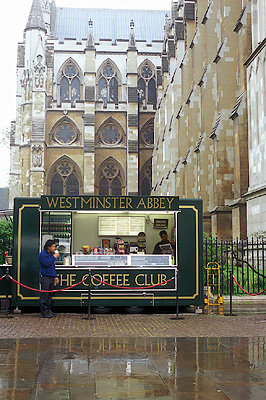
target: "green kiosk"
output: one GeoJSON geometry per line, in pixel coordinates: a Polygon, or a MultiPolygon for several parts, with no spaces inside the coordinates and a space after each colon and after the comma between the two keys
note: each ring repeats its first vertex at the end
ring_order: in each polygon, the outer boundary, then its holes
{"type": "MultiPolygon", "coordinates": [[[[128,312],[140,312],[144,307],[171,306],[176,304],[176,273],[177,267],[179,272],[179,305],[203,305],[203,257],[202,248],[203,242],[202,201],[183,199],[173,196],[158,197],[154,196],[44,196],[40,198],[16,198],[14,202],[14,239],[13,262],[11,274],[15,280],[26,286],[37,289],[39,285],[38,255],[46,241],[51,238],[55,240],[60,255],[56,262],[59,281],[58,289],[70,288],[65,291],[56,292],[53,297],[53,305],[77,307],[87,304],[89,279],[75,286],[91,274],[91,304],[97,312],[106,312],[116,306],[124,307],[128,312]],[[161,240],[159,234],[162,229],[166,231],[174,249],[172,253],[163,247],[162,254],[153,254],[154,245],[161,240]]],[[[38,293],[12,282],[12,306],[17,308],[38,305],[38,293]]]]}

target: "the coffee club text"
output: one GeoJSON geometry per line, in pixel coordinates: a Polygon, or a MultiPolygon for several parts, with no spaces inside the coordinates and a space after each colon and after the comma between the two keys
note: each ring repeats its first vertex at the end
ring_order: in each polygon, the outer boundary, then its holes
{"type": "MultiPolygon", "coordinates": [[[[113,289],[108,285],[113,285],[122,287],[146,287],[161,284],[161,286],[156,286],[157,290],[158,288],[167,286],[169,288],[173,287],[173,282],[166,282],[170,277],[163,273],[138,273],[134,276],[130,276],[130,274],[124,273],[99,273],[95,272],[91,278],[91,289],[102,288],[109,289],[113,289]]],[[[75,274],[58,274],[59,280],[59,286],[70,286],[75,284],[79,279],[83,280],[89,277],[88,273],[84,275],[80,278],[75,274]]],[[[88,288],[89,284],[88,279],[82,285],[88,288]]]]}
{"type": "Polygon", "coordinates": [[[150,197],[128,196],[59,196],[42,196],[41,207],[44,210],[117,210],[169,210],[178,210],[179,197],[160,197],[152,196],[150,197]]]}

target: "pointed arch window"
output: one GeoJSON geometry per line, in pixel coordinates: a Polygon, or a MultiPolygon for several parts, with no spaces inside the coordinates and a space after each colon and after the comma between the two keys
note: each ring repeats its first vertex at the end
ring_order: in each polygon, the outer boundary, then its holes
{"type": "Polygon", "coordinates": [[[98,100],[103,102],[104,106],[106,106],[108,102],[112,102],[118,105],[118,92],[119,88],[118,79],[118,73],[114,65],[108,60],[101,68],[98,74],[98,100]]]}
{"type": "Polygon", "coordinates": [[[63,195],[63,181],[62,177],[58,174],[55,174],[52,179],[51,183],[51,187],[50,194],[55,196],[58,195],[63,195]]]}
{"type": "Polygon", "coordinates": [[[68,157],[64,157],[58,161],[52,169],[50,175],[50,195],[62,195],[75,196],[80,194],[81,180],[80,174],[78,172],[74,162],[72,162],[68,157]]]}
{"type": "Polygon", "coordinates": [[[77,67],[74,63],[71,59],[63,69],[60,81],[60,104],[65,101],[70,101],[72,106],[74,107],[76,103],[77,100],[80,100],[81,96],[81,80],[78,68],[77,67]]]}
{"type": "Polygon", "coordinates": [[[110,117],[99,127],[97,134],[97,138],[98,136],[97,142],[100,143],[105,146],[116,146],[122,143],[123,143],[124,133],[122,128],[118,122],[114,119],[114,118],[110,117]]]}
{"type": "Polygon", "coordinates": [[[141,131],[141,143],[149,147],[153,148],[154,144],[154,121],[155,120],[151,119],[144,125],[141,131]]]}
{"type": "Polygon", "coordinates": [[[144,105],[149,104],[151,104],[155,106],[157,102],[157,96],[156,81],[154,69],[148,60],[140,67],[139,71],[138,80],[138,89],[139,103],[144,105]]]}
{"type": "Polygon", "coordinates": [[[99,182],[99,195],[115,195],[119,196],[122,195],[124,185],[123,183],[124,179],[124,175],[121,167],[118,162],[111,157],[105,161],[99,169],[96,180],[99,182]]]}
{"type": "Polygon", "coordinates": [[[50,144],[55,143],[59,145],[72,145],[79,142],[80,140],[80,135],[81,135],[77,127],[71,119],[67,117],[63,117],[57,122],[51,130],[50,134],[50,138],[51,138],[50,144]]]}
{"type": "Polygon", "coordinates": [[[142,168],[140,176],[140,187],[141,195],[150,195],[152,184],[152,159],[150,158],[144,165],[142,168]]]}

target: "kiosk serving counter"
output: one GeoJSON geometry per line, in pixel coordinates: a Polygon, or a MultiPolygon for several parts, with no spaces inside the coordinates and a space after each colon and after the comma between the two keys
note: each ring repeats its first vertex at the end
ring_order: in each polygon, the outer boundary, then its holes
{"type": "MultiPolygon", "coordinates": [[[[14,244],[12,273],[15,279],[25,285],[37,288],[39,279],[38,254],[47,239],[53,238],[60,253],[57,263],[57,271],[59,278],[59,289],[71,286],[81,281],[91,272],[92,306],[103,311],[115,306],[122,306],[135,312],[146,306],[175,305],[176,269],[179,268],[179,297],[181,305],[203,305],[202,230],[202,200],[182,200],[177,197],[121,196],[44,196],[40,198],[16,198],[14,208],[14,244]],[[155,244],[160,241],[159,232],[166,229],[170,241],[174,242],[174,260],[170,254],[152,254],[155,244]]],[[[64,292],[55,293],[53,299],[54,305],[63,306],[67,305],[75,307],[86,303],[88,280],[64,292]]],[[[38,304],[38,296],[33,292],[17,285],[13,286],[12,305],[18,307],[38,304]]]]}

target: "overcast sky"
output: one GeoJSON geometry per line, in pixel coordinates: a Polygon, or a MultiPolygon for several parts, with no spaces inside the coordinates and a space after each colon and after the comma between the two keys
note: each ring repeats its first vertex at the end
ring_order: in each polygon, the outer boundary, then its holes
{"type": "MultiPolygon", "coordinates": [[[[16,93],[16,68],[17,46],[18,42],[23,40],[23,31],[26,25],[32,2],[32,0],[13,0],[11,1],[6,1],[1,10],[1,22],[0,26],[1,48],[1,60],[0,67],[1,85],[0,108],[0,131],[10,126],[10,120],[15,119],[16,113],[15,107],[16,93]]],[[[171,5],[171,0],[162,1],[156,0],[136,0],[132,1],[114,0],[102,0],[98,2],[92,2],[88,0],[56,0],[56,6],[73,7],[82,7],[86,8],[91,7],[101,8],[140,9],[170,9],[171,5]]],[[[8,153],[6,149],[0,148],[0,187],[7,185],[7,172],[9,168],[9,164],[8,153]]]]}

